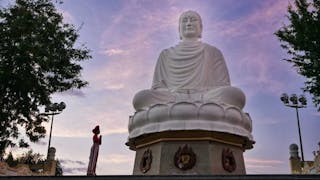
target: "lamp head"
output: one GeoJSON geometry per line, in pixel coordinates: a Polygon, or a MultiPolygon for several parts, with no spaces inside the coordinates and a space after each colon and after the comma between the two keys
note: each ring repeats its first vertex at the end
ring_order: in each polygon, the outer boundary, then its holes
{"type": "Polygon", "coordinates": [[[54,103],[53,105],[52,103],[52,111],[57,111],[59,106],[59,104],[58,103],[54,103]]]}
{"type": "Polygon", "coordinates": [[[295,105],[299,104],[298,103],[298,98],[296,94],[292,94],[290,98],[290,101],[295,105]]]}
{"type": "Polygon", "coordinates": [[[307,101],[304,95],[300,95],[299,99],[298,99],[300,103],[304,106],[308,105],[307,104],[307,101]]]}
{"type": "Polygon", "coordinates": [[[284,104],[288,104],[289,102],[289,98],[287,94],[285,93],[283,93],[280,98],[281,100],[284,104]]]}
{"type": "Polygon", "coordinates": [[[61,102],[58,106],[58,110],[61,111],[66,108],[66,104],[63,102],[61,102]]]}

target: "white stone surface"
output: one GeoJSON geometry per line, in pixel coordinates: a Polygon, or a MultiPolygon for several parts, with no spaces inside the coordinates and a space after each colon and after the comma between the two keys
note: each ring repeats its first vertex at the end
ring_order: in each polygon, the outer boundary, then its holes
{"type": "Polygon", "coordinates": [[[191,11],[187,11],[180,16],[179,23],[179,32],[182,41],[178,43],[178,45],[166,49],[161,52],[155,68],[152,86],[151,90],[143,90],[137,93],[134,98],[133,101],[134,108],[139,111],[147,108],[153,104],[194,100],[203,102],[210,101],[224,103],[236,106],[242,109],[245,104],[245,95],[240,89],[231,86],[229,74],[223,55],[220,50],[213,46],[202,42],[198,39],[201,37],[202,29],[202,21],[200,16],[198,13],[191,11]]]}
{"type": "Polygon", "coordinates": [[[135,138],[141,135],[146,134],[166,131],[183,130],[202,130],[224,132],[241,136],[246,137],[253,142],[253,138],[251,134],[252,130],[252,121],[248,113],[245,113],[240,109],[234,106],[230,106],[225,104],[219,104],[212,102],[205,103],[179,102],[178,103],[156,104],[145,110],[137,111],[129,120],[129,139],[135,138]]]}
{"type": "Polygon", "coordinates": [[[167,89],[170,91],[179,91],[180,89],[184,89],[203,90],[212,89],[218,86],[230,86],[230,80],[228,72],[224,58],[221,52],[217,48],[205,43],[198,41],[189,42],[181,41],[178,45],[164,50],[160,54],[156,66],[153,80],[152,89],[167,89]]]}
{"type": "Polygon", "coordinates": [[[200,41],[202,33],[202,21],[200,15],[193,11],[186,11],[180,16],[179,23],[180,42],[176,46],[166,49],[161,52],[156,65],[151,89],[138,92],[133,99],[133,105],[136,111],[129,121],[129,139],[137,137],[141,135],[158,132],[180,130],[202,130],[224,132],[246,137],[253,142],[252,131],[252,122],[249,114],[243,112],[242,110],[245,105],[245,94],[238,88],[231,86],[228,70],[223,55],[220,50],[215,47],[200,41]]]}

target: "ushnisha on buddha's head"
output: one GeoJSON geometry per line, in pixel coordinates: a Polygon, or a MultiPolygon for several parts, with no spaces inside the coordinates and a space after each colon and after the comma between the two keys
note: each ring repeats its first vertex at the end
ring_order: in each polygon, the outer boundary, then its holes
{"type": "Polygon", "coordinates": [[[189,11],[184,12],[180,15],[179,22],[179,29],[180,39],[183,41],[191,41],[198,40],[200,37],[201,39],[202,31],[202,20],[200,16],[197,12],[189,10],[189,11]]]}

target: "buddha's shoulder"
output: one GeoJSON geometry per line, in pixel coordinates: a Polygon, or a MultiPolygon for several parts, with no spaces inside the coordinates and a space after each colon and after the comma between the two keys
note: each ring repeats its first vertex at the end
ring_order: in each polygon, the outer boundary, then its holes
{"type": "Polygon", "coordinates": [[[212,45],[206,43],[202,43],[205,49],[212,51],[213,51],[221,53],[221,51],[216,47],[212,45]]]}
{"type": "MultiPolygon", "coordinates": [[[[200,44],[199,48],[203,48],[206,51],[216,54],[222,54],[220,50],[216,47],[212,45],[202,42],[201,41],[201,46],[200,44]]],[[[160,54],[163,55],[171,54],[181,50],[179,46],[180,45],[175,45],[177,46],[173,46],[163,49],[160,54]]]]}
{"type": "Polygon", "coordinates": [[[173,46],[171,47],[166,48],[161,51],[160,55],[166,55],[170,53],[173,53],[175,51],[175,47],[173,46]]]}

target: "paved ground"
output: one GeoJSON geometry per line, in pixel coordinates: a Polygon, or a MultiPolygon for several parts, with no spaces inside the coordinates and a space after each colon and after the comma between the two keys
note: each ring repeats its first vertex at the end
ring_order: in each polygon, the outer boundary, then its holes
{"type": "Polygon", "coordinates": [[[217,180],[257,180],[283,180],[291,179],[300,180],[320,180],[320,175],[255,175],[233,176],[207,176],[203,175],[199,176],[191,176],[187,175],[189,176],[97,176],[93,177],[83,176],[66,176],[56,177],[52,176],[42,177],[29,176],[11,177],[0,177],[1,180],[3,179],[14,180],[34,180],[32,179],[39,180],[50,180],[55,179],[64,180],[79,180],[77,179],[84,180],[128,180],[172,180],[217,180]]]}

